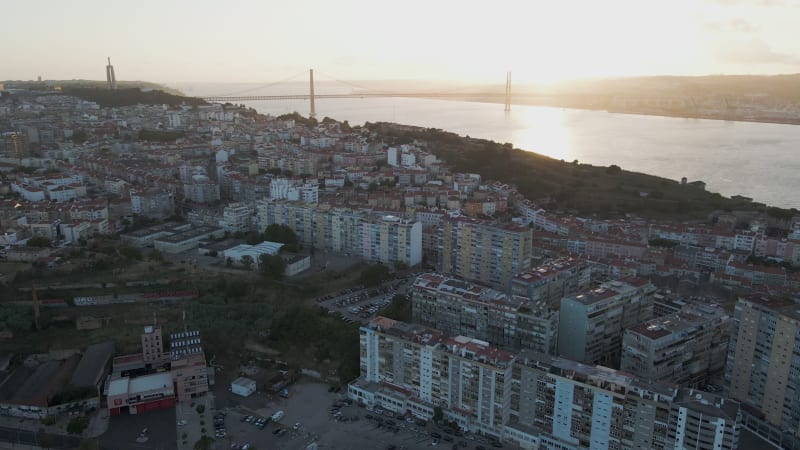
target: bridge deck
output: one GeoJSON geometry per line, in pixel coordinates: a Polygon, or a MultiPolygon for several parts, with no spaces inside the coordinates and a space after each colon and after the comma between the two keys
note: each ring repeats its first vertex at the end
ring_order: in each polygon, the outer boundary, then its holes
{"type": "MultiPolygon", "coordinates": [[[[504,97],[503,93],[352,93],[350,94],[319,94],[313,95],[314,99],[330,99],[353,98],[397,98],[401,97],[412,98],[450,98],[479,97],[483,98],[488,97],[504,97]]],[[[202,97],[205,101],[220,102],[247,101],[262,100],[309,100],[312,96],[308,94],[299,94],[295,95],[277,95],[255,96],[216,96],[202,97]]]]}

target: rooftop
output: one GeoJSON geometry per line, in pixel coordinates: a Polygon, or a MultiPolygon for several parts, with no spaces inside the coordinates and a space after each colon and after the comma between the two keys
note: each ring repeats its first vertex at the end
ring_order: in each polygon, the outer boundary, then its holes
{"type": "Polygon", "coordinates": [[[110,341],[106,342],[90,345],[83,354],[71,379],[70,384],[77,387],[94,386],[110,361],[114,353],[114,343],[110,341]]]}
{"type": "Polygon", "coordinates": [[[514,295],[509,295],[493,289],[473,284],[443,275],[432,273],[428,273],[419,275],[413,284],[414,289],[423,289],[433,292],[447,294],[460,297],[468,301],[478,302],[499,308],[508,309],[518,309],[523,306],[531,306],[531,302],[527,298],[514,295]]]}
{"type": "Polygon", "coordinates": [[[200,226],[170,235],[158,238],[157,241],[171,243],[177,243],[192,239],[221,230],[220,228],[208,226],[200,226]]]}
{"type": "Polygon", "coordinates": [[[167,389],[171,391],[173,390],[172,376],[168,371],[159,373],[137,377],[130,380],[128,387],[128,393],[133,394],[160,389],[167,389]]]}

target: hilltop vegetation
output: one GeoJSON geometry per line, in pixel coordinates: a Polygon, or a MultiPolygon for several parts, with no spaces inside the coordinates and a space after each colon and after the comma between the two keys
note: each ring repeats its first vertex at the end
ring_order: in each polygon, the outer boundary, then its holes
{"type": "Polygon", "coordinates": [[[646,218],[683,220],[706,219],[714,210],[761,210],[777,217],[790,216],[798,211],[768,208],[763,204],[727,198],[692,185],[682,185],[677,181],[636,172],[627,171],[617,166],[604,167],[558,160],[535,153],[513,148],[511,144],[502,144],[487,140],[463,137],[441,130],[399,126],[387,123],[366,124],[370,130],[380,132],[392,144],[408,143],[418,139],[429,143],[429,150],[452,167],[454,171],[480,174],[484,179],[497,180],[515,185],[521,194],[550,210],[567,210],[583,215],[596,215],[600,217],[619,217],[629,212],[646,218]]]}
{"type": "Polygon", "coordinates": [[[154,90],[144,91],[138,88],[110,90],[103,88],[68,87],[62,89],[63,94],[74,96],[89,101],[95,102],[102,107],[110,107],[129,106],[139,104],[159,105],[166,104],[172,106],[177,106],[182,104],[193,105],[204,105],[209,104],[202,99],[194,97],[188,97],[172,94],[159,90],[154,90]]]}
{"type": "MultiPolygon", "coordinates": [[[[34,90],[51,90],[57,86],[63,89],[81,88],[88,89],[107,89],[107,82],[103,80],[94,80],[74,79],[72,80],[17,81],[11,80],[7,80],[2,82],[8,90],[12,88],[34,90]]],[[[120,89],[132,89],[159,90],[172,95],[181,96],[185,96],[182,92],[157,83],[135,80],[137,81],[117,81],[117,87],[120,89]]]]}

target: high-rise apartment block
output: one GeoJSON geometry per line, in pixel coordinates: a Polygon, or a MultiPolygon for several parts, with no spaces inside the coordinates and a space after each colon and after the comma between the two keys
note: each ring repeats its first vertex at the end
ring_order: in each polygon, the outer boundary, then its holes
{"type": "Polygon", "coordinates": [[[498,347],[517,349],[528,349],[551,354],[555,351],[558,322],[558,313],[542,301],[533,301],[523,297],[502,293],[493,289],[476,285],[437,274],[430,273],[419,275],[412,288],[412,313],[414,322],[437,329],[449,335],[462,335],[486,341],[498,347]]]}
{"type": "Polygon", "coordinates": [[[509,288],[513,275],[530,270],[532,235],[531,228],[508,224],[495,224],[485,221],[462,217],[445,219],[438,234],[439,246],[439,270],[444,273],[505,290],[509,288]]]}
{"type": "Polygon", "coordinates": [[[591,268],[585,260],[577,258],[560,258],[515,275],[511,281],[511,294],[523,296],[533,300],[537,300],[545,302],[555,309],[559,308],[561,298],[577,293],[590,287],[591,277],[591,268]]]}
{"type": "Polygon", "coordinates": [[[360,329],[361,377],[347,387],[349,397],[368,406],[429,419],[439,407],[445,419],[456,422],[460,428],[498,440],[506,441],[526,449],[570,450],[587,449],[685,449],[731,450],[737,448],[740,423],[739,404],[714,395],[676,387],[672,384],[650,383],[628,374],[603,367],[587,365],[526,350],[516,353],[499,350],[485,342],[461,336],[449,337],[440,331],[379,317],[360,329]]]}
{"type": "Polygon", "coordinates": [[[792,300],[755,294],[739,299],[734,310],[725,377],[728,396],[741,402],[745,407],[745,420],[749,428],[754,429],[782,448],[800,449],[800,356],[800,307],[792,300]]]}
{"type": "Polygon", "coordinates": [[[379,317],[361,329],[361,379],[349,387],[350,395],[370,405],[383,405],[388,409],[404,413],[408,410],[420,417],[431,418],[437,405],[447,412],[445,417],[456,422],[463,428],[499,437],[509,417],[512,391],[512,354],[492,347],[488,343],[460,336],[451,338],[436,330],[379,317]],[[395,386],[396,390],[374,390],[379,385],[395,386]]]}
{"type": "Polygon", "coordinates": [[[206,362],[200,334],[197,330],[170,334],[170,348],[169,353],[170,369],[175,387],[175,391],[179,401],[183,401],[204,394],[209,391],[209,372],[206,362]]]}
{"type": "Polygon", "coordinates": [[[344,253],[362,257],[363,259],[385,263],[403,263],[409,266],[418,265],[422,260],[422,223],[390,215],[372,217],[364,213],[343,208],[332,208],[326,205],[313,205],[271,200],[262,200],[257,203],[257,229],[264,230],[268,225],[275,224],[287,225],[294,230],[303,245],[338,253],[344,253]]]}
{"type": "Polygon", "coordinates": [[[620,368],[647,380],[670,382],[684,386],[700,387],[706,384],[712,376],[721,373],[725,367],[725,359],[730,333],[730,318],[722,308],[716,305],[687,305],[680,312],[655,318],[626,329],[624,333],[620,368]]]}
{"type": "Polygon", "coordinates": [[[626,328],[631,327],[651,318],[653,314],[653,295],[657,289],[648,281],[640,278],[631,277],[605,283],[598,288],[584,291],[579,294],[562,298],[559,312],[558,355],[588,364],[597,364],[618,369],[620,362],[623,332],[626,328]]]}

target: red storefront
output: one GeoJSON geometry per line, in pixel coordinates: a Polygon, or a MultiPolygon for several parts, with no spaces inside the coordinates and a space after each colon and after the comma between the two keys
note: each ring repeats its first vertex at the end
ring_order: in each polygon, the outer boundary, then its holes
{"type": "Polygon", "coordinates": [[[169,372],[153,374],[134,378],[125,377],[112,380],[109,384],[107,403],[110,415],[118,415],[122,413],[138,414],[153,410],[173,407],[176,403],[176,399],[171,376],[169,372]]]}

